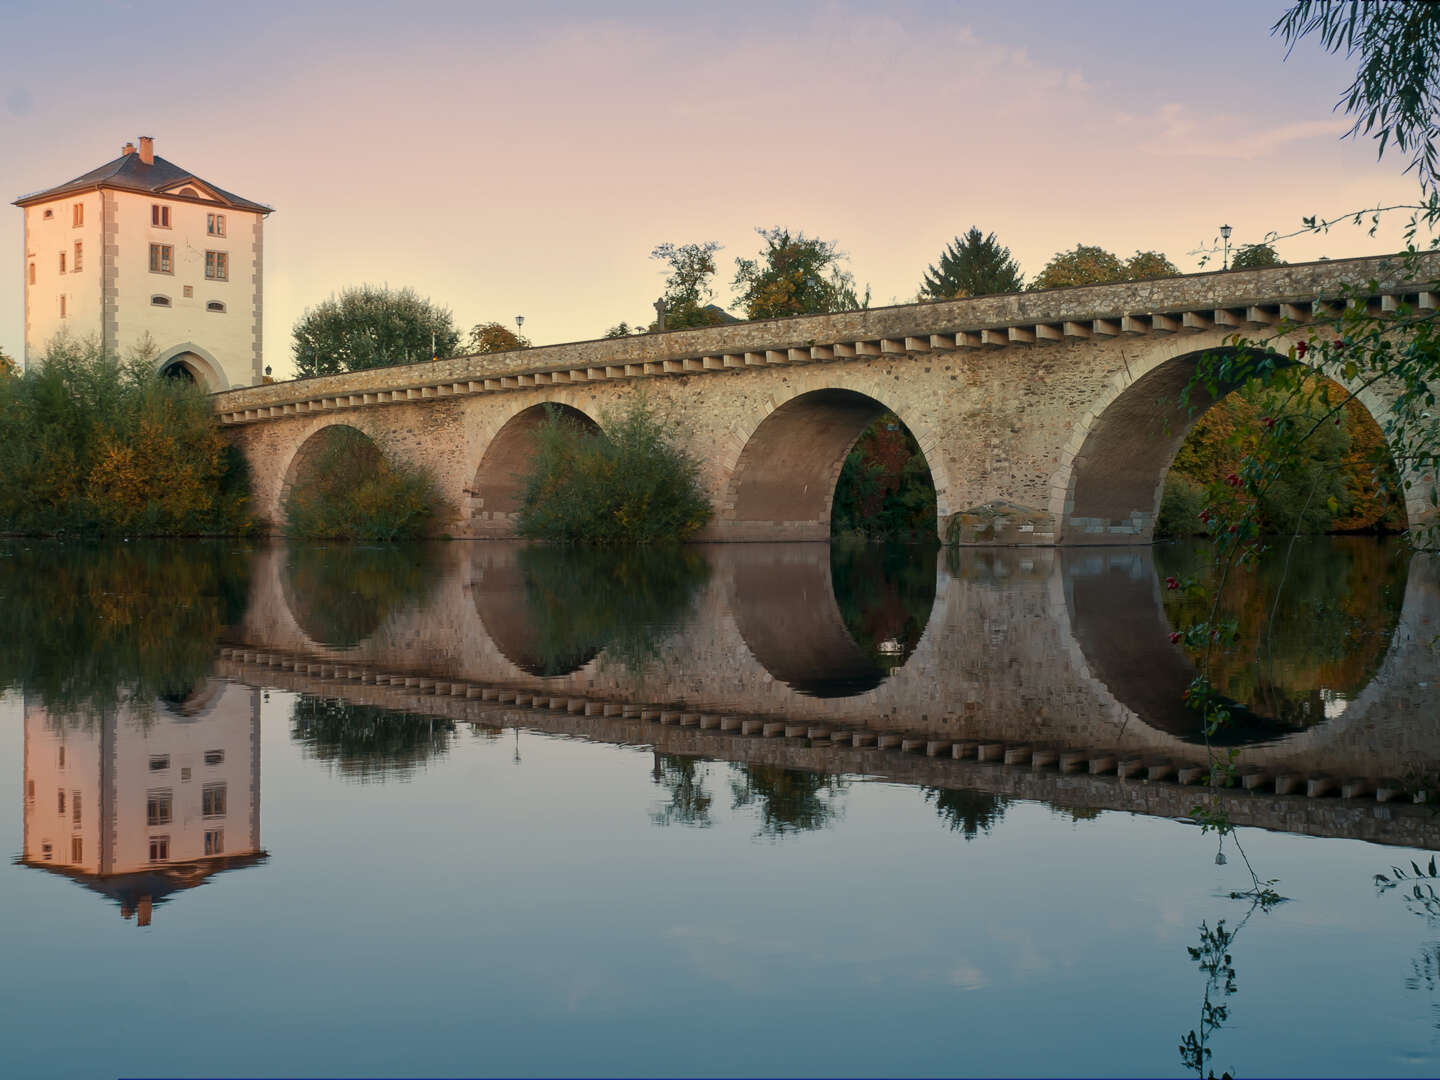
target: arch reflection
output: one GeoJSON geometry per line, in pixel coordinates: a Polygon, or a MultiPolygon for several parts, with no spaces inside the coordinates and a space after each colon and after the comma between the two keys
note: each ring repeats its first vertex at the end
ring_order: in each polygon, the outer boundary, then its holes
{"type": "Polygon", "coordinates": [[[492,640],[507,659],[529,675],[554,678],[578,671],[601,653],[634,671],[659,654],[665,640],[690,616],[697,592],[709,575],[709,564],[697,549],[685,547],[602,548],[496,545],[483,552],[470,586],[476,611],[492,640]]]}
{"type": "MultiPolygon", "coordinates": [[[[1211,740],[1225,746],[1276,740],[1339,715],[1380,670],[1401,614],[1410,555],[1399,545],[1362,537],[1328,537],[1301,544],[1288,560],[1284,549],[1270,551],[1257,568],[1234,579],[1221,599],[1220,618],[1232,622],[1238,636],[1235,643],[1211,656],[1211,680],[1230,708],[1231,722],[1211,740]]],[[[1120,702],[1150,726],[1195,743],[1204,739],[1198,714],[1186,706],[1183,695],[1197,675],[1200,658],[1169,642],[1170,633],[1208,615],[1207,602],[1164,589],[1162,577],[1203,577],[1209,565],[1209,549],[1200,543],[1117,549],[1062,550],[1061,556],[1066,600],[1072,631],[1090,670],[1120,702]]]]}
{"type": "Polygon", "coordinates": [[[928,624],[935,601],[936,550],[928,547],[885,548],[869,545],[776,544],[747,546],[734,555],[731,604],[740,634],[754,657],[772,676],[802,694],[824,698],[852,697],[873,690],[909,658],[928,624]]]}

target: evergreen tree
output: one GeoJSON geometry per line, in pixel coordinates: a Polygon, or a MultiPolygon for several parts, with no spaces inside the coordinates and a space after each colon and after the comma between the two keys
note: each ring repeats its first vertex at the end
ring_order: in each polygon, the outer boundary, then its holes
{"type": "Polygon", "coordinates": [[[946,247],[937,265],[931,265],[926,272],[920,291],[923,299],[944,299],[980,296],[1020,291],[1023,287],[1023,278],[1018,264],[1012,257],[1009,249],[999,244],[994,233],[984,235],[973,225],[963,238],[957,237],[946,247]]]}

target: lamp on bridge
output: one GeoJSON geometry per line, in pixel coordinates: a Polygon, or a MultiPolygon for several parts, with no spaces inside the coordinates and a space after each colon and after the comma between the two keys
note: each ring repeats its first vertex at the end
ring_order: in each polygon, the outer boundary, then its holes
{"type": "Polygon", "coordinates": [[[515,320],[517,327],[517,338],[521,338],[522,334],[523,323],[525,318],[522,314],[515,316],[515,320]]]}
{"type": "Polygon", "coordinates": [[[1228,269],[1228,258],[1229,242],[1232,232],[1232,227],[1227,224],[1220,226],[1220,234],[1222,238],[1224,255],[1223,256],[1222,269],[1228,269]]]}

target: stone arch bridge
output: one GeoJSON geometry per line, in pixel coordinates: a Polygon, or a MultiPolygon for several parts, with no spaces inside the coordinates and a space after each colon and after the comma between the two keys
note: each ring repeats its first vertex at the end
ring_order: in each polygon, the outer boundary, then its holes
{"type": "MultiPolygon", "coordinates": [[[[286,487],[304,467],[319,432],[337,425],[356,428],[397,457],[430,465],[457,515],[446,531],[461,538],[512,536],[522,471],[548,404],[600,424],[637,391],[673,423],[696,456],[715,514],[701,539],[773,541],[827,539],[834,487],[845,457],[864,428],[887,409],[897,415],[920,442],[935,481],[942,533],[972,544],[1130,544],[1150,541],[1166,471],[1195,418],[1175,404],[1201,357],[1238,333],[1265,339],[1283,353],[1307,324],[1333,313],[1346,296],[1380,310],[1436,307],[1436,294],[1407,276],[1400,257],[1321,262],[798,317],[472,356],[225,391],[214,395],[215,408],[252,464],[260,515],[280,523],[286,487]]],[[[1406,507],[1412,526],[1433,519],[1434,474],[1411,474],[1406,507]]],[[[1387,388],[1378,384],[1360,392],[1360,400],[1380,419],[1387,410],[1387,388]]],[[[1422,263],[1421,281],[1440,279],[1440,255],[1422,263]]]]}

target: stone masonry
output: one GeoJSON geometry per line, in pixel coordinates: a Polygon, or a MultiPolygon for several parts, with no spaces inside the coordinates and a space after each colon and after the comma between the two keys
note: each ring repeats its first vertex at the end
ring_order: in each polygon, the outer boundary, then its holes
{"type": "MultiPolygon", "coordinates": [[[[527,349],[240,389],[214,395],[215,407],[253,466],[260,515],[279,524],[285,491],[306,459],[308,439],[334,424],[355,427],[392,454],[433,467],[453,513],[445,531],[459,537],[511,536],[517,491],[532,432],[547,403],[570,408],[602,425],[634,395],[642,393],[696,455],[715,513],[703,540],[803,540],[826,538],[835,479],[856,436],[886,409],[900,417],[924,450],[937,490],[941,530],[962,543],[1039,545],[1149,542],[1168,465],[1195,418],[1175,404],[1201,356],[1242,333],[1284,353],[1299,333],[1346,298],[1386,312],[1402,302],[1423,310],[1436,307],[1436,294],[1413,285],[1398,257],[1334,261],[892,307],[527,349]]],[[[1411,474],[1406,507],[1413,525],[1432,519],[1435,476],[1411,474]]],[[[1360,393],[1361,402],[1383,420],[1387,388],[1377,385],[1360,393]]],[[[1440,279],[1440,256],[1423,257],[1422,280],[1440,279]]]]}

